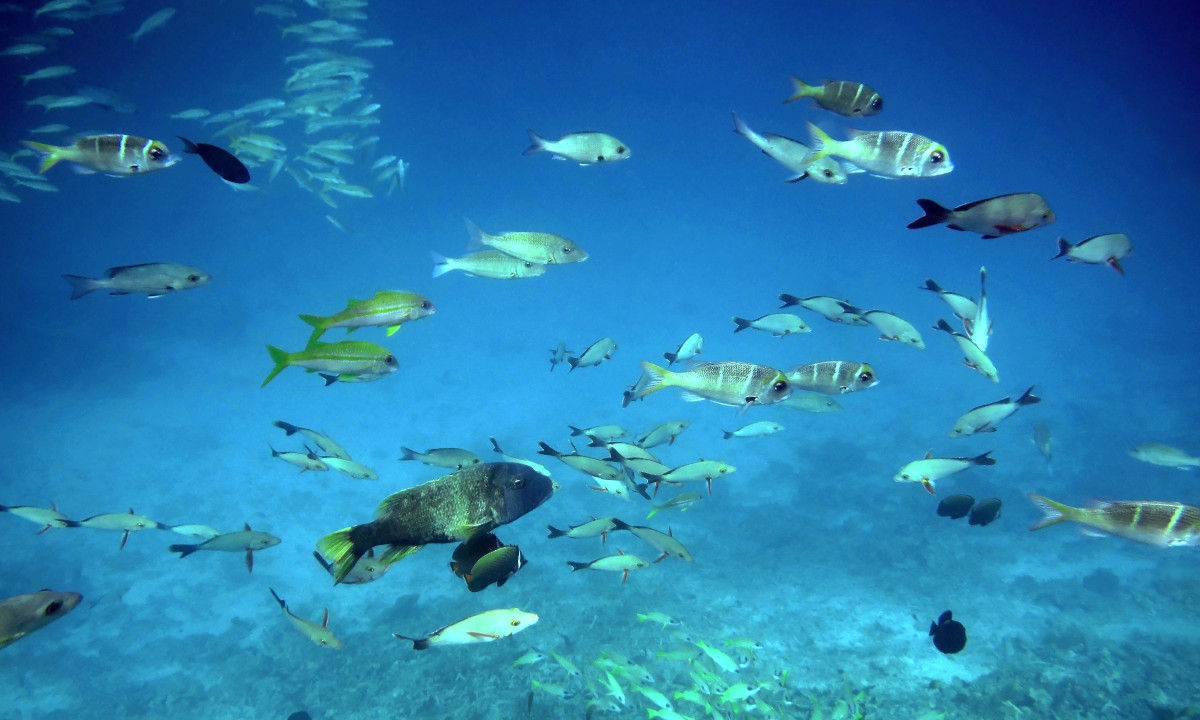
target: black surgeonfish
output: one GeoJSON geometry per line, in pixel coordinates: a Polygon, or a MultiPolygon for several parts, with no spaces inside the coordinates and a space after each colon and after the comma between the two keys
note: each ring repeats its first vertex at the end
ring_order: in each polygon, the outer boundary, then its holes
{"type": "Polygon", "coordinates": [[[959,519],[969,514],[974,503],[974,497],[964,494],[956,494],[947,497],[940,502],[937,507],[937,515],[954,519],[959,519]]]}
{"type": "Polygon", "coordinates": [[[960,622],[953,620],[952,611],[946,610],[938,619],[936,623],[931,623],[929,634],[933,639],[935,647],[944,654],[956,654],[964,648],[967,640],[965,628],[960,622]]]}
{"type": "Polygon", "coordinates": [[[206,165],[223,179],[231,183],[242,184],[249,182],[250,174],[246,166],[231,153],[217,146],[205,143],[195,143],[182,136],[178,136],[184,144],[185,152],[199,155],[206,165]]]}

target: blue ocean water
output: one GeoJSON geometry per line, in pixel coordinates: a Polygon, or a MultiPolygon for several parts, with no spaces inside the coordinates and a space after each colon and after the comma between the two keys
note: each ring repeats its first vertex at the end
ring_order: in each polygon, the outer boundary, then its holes
{"type": "MultiPolygon", "coordinates": [[[[280,139],[298,173],[306,142],[377,137],[340,170],[375,198],[336,197],[336,210],[266,164],[252,167],[252,191],[232,192],[194,156],[143,178],[74,174],[63,163],[45,173],[55,192],[0,181],[20,202],[3,202],[3,463],[0,504],[57,508],[73,519],[130,509],[164,523],[267,530],[283,542],[258,553],[250,574],[237,553],[169,554],[181,536],[153,529],[130,536],[84,528],[44,532],[10,513],[1,515],[0,598],[48,588],[84,594],[78,609],[0,653],[0,718],[256,718],[555,718],[641,716],[656,705],[635,684],[672,694],[703,686],[713,717],[853,718],[1194,717],[1198,630],[1195,551],[1083,536],[1067,525],[1029,533],[1040,513],[1024,496],[1032,491],[1078,507],[1092,498],[1200,502],[1193,473],[1139,463],[1127,451],[1148,440],[1196,451],[1194,210],[1198,181],[1196,41],[1185,2],[1091,8],[1066,3],[810,5],[701,3],[346,3],[273,3],[296,17],[278,18],[251,3],[179,3],[168,23],[133,42],[127,36],[162,5],[130,1],[122,11],[73,20],[15,5],[0,14],[4,46],[40,42],[42,53],[0,56],[4,152],[33,168],[21,139],[68,143],[75,134],[126,133],[163,140],[178,153],[178,136],[230,146],[221,124],[170,118],[188,107],[226,112],[265,98],[289,99],[284,82],[306,61],[285,59],[317,46],[373,63],[347,111],[377,102],[379,124],[306,133],[304,117],[278,109],[279,126],[255,130],[280,139]],[[563,487],[548,503],[496,533],[530,560],[506,585],[471,594],[446,567],[453,546],[430,545],[372,584],[336,587],[310,556],[318,537],[370,518],[385,495],[443,475],[442,469],[397,461],[401,448],[464,447],[491,461],[489,436],[511,454],[543,461],[563,487]],[[785,369],[819,360],[869,361],[882,381],[828,413],[682,402],[672,388],[622,408],[621,392],[692,331],[705,336],[702,360],[742,360],[785,369]],[[676,418],[692,422],[675,443],[654,450],[667,465],[716,458],[738,467],[685,513],[666,511],[647,521],[648,504],[591,491],[589,478],[536,451],[540,440],[567,450],[570,426],[618,424],[637,434],[676,418]],[[945,177],[887,180],[856,173],[844,186],[782,182],[790,173],[732,132],[731,111],[755,128],[807,141],[807,120],[842,138],[848,128],[915,131],[946,144],[956,167],[945,177]],[[259,388],[271,365],[265,345],[300,350],[310,332],[297,313],[328,314],[384,288],[422,293],[438,311],[388,337],[373,327],[353,334],[394,351],[401,369],[378,382],[329,386],[294,368],[259,388]],[[570,236],[591,258],[514,282],[431,273],[430,252],[466,253],[465,216],[489,231],[534,230],[570,236]],[[730,317],[772,313],[781,293],[834,296],[910,319],[928,345],[921,351],[800,311],[813,332],[779,339],[754,330],[734,334],[730,317]],[[907,231],[923,197],[949,206],[1020,190],[1044,194],[1058,217],[1052,226],[992,240],[942,227],[907,231]],[[608,515],[672,531],[696,560],[667,559],[630,575],[571,571],[565,561],[653,551],[632,536],[547,540],[544,529],[608,515]],[[973,297],[986,265],[998,385],[963,367],[955,343],[930,328],[949,308],[921,287],[926,278],[973,297]],[[183,262],[213,274],[210,285],[152,300],[95,293],[72,302],[60,276],[143,262],[183,262]],[[511,607],[539,614],[536,626],[498,642],[415,652],[391,633],[419,636],[483,610],[511,607]],[[268,452],[301,447],[271,425],[277,419],[326,432],[381,475],[379,482],[293,469],[268,452]],[[787,104],[790,76],[863,80],[886,98],[882,114],[854,121],[802,102],[787,104]],[[612,133],[630,146],[631,158],[609,167],[522,156],[528,127],[550,138],[588,129],[612,133]],[[993,453],[996,463],[940,481],[936,497],[890,478],[929,449],[939,456],[993,453]],[[1124,271],[1054,260],[1058,235],[1070,240],[1126,232],[1135,247],[1124,271]],[[1041,398],[989,434],[953,441],[946,434],[961,413],[1032,386],[1041,398]],[[1001,518],[984,528],[935,516],[937,499],[959,492],[1002,500],[1001,518]],[[600,367],[548,371],[548,350],[561,341],[576,351],[607,335],[620,346],[600,367]],[[309,620],[326,609],[344,650],[319,649],[289,626],[267,588],[309,620]],[[93,105],[45,111],[25,103],[45,93],[67,96],[100,85],[137,108],[124,114],[93,105]],[[949,607],[969,632],[963,652],[942,656],[929,640],[928,624],[949,607]],[[337,16],[358,30],[351,40],[317,45],[284,28],[337,16]],[[402,191],[372,182],[371,162],[392,153],[409,163],[402,191]],[[740,669],[658,653],[697,649],[696,640],[727,650],[740,669]],[[758,419],[786,426],[770,437],[724,440],[721,433],[758,419]],[[74,76],[23,83],[19,76],[56,64],[78,68],[74,76]],[[553,659],[513,668],[528,650],[559,654],[580,668],[576,677],[553,659]],[[1054,435],[1050,464],[1030,441],[1037,421],[1054,435]],[[740,681],[757,694],[755,709],[721,695],[740,681]],[[638,621],[649,610],[672,615],[677,626],[638,621]],[[356,49],[353,41],[380,36],[394,45],[356,49]],[[47,122],[70,126],[57,135],[30,135],[47,122]],[[623,704],[607,687],[607,670],[624,690],[623,704]]],[[[698,720],[706,709],[676,698],[675,711],[698,720]]]]}

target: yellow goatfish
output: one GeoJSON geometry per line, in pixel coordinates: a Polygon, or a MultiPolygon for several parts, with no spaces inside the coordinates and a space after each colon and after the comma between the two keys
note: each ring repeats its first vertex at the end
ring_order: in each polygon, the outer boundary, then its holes
{"type": "Polygon", "coordinates": [[[289,610],[286,603],[273,589],[269,588],[272,595],[279,604],[283,612],[300,633],[319,646],[337,649],[342,649],[342,643],[328,628],[329,612],[327,607],[324,611],[322,622],[318,624],[314,622],[297,616],[289,610]]]}

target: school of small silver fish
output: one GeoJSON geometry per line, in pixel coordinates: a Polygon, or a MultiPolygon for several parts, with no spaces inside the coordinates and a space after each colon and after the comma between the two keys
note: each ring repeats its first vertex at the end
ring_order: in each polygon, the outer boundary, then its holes
{"type": "MultiPolygon", "coordinates": [[[[685,417],[630,431],[608,417],[603,425],[571,427],[568,439],[524,438],[554,470],[533,459],[508,454],[491,438],[499,463],[460,447],[401,448],[399,459],[441,468],[442,477],[384,498],[374,520],[317,538],[334,528],[313,528],[314,558],[337,583],[360,584],[378,580],[404,557],[427,545],[467,541],[536,509],[546,497],[514,508],[508,485],[497,500],[477,488],[476,474],[494,471],[513,484],[568,467],[554,489],[573,484],[622,503],[661,527],[628,523],[610,515],[559,519],[548,537],[587,541],[561,571],[590,587],[608,573],[614,594],[670,556],[689,563],[696,559],[661,516],[715,501],[729,483],[749,482],[732,462],[747,447],[788,437],[785,423],[740,417],[775,405],[819,413],[841,410],[836,395],[856,396],[883,382],[867,358],[830,358],[818,345],[826,332],[872,332],[891,347],[927,350],[922,328],[937,330],[930,349],[999,384],[1001,372],[987,354],[995,325],[982,266],[978,298],[946,289],[932,278],[916,288],[937,294],[958,326],[932,312],[917,325],[886,309],[886,297],[859,306],[837,296],[780,294],[781,308],[722,308],[735,327],[766,342],[807,342],[792,368],[779,368],[751,359],[710,360],[700,333],[660,338],[665,366],[656,359],[633,358],[641,372],[629,386],[612,382],[613,409],[623,386],[623,406],[649,398],[669,408],[666,395],[729,406],[730,423],[712,445],[725,460],[673,452],[671,445],[691,424],[685,417]],[[425,534],[403,534],[419,522],[430,523],[425,534]],[[807,321],[818,316],[845,329],[807,321]]],[[[390,47],[390,39],[369,36],[362,1],[306,0],[304,7],[289,3],[258,4],[254,12],[278,19],[282,35],[304,46],[284,61],[291,72],[273,97],[251,97],[234,109],[159,108],[179,123],[201,123],[207,137],[221,139],[263,187],[286,173],[298,188],[329,207],[404,191],[409,164],[367,133],[382,121],[368,84],[372,50],[390,47]],[[300,14],[315,8],[324,15],[306,22],[300,14]]],[[[616,650],[604,652],[583,669],[551,650],[560,672],[534,650],[513,663],[530,673],[531,702],[556,702],[583,693],[601,711],[619,713],[644,708],[651,718],[729,717],[753,711],[766,718],[786,718],[791,695],[786,674],[765,675],[755,664],[756,642],[728,638],[722,645],[691,637],[680,623],[660,612],[636,616],[662,626],[656,659],[675,663],[692,681],[671,695],[655,688],[647,667],[616,650]]],[[[415,291],[372,288],[374,295],[330,299],[323,308],[295,308],[294,330],[311,333],[305,345],[265,346],[263,388],[288,367],[319,375],[330,393],[404,373],[403,363],[385,344],[406,322],[443,322],[433,301],[415,291]]],[[[735,112],[734,131],[788,170],[786,181],[842,185],[882,178],[933,178],[956,170],[947,146],[909,130],[853,130],[838,140],[808,118],[806,142],[754,130],[735,112]]],[[[25,191],[56,192],[51,169],[61,162],[81,171],[128,177],[192,162],[159,139],[119,133],[73,137],[70,126],[59,122],[26,130],[31,138],[0,159],[0,200],[17,203],[25,191]]],[[[471,254],[450,258],[432,250],[434,278],[454,270],[485,280],[536,279],[552,269],[603,255],[603,247],[585,249],[552,227],[488,232],[468,219],[471,254]]],[[[1200,545],[1200,508],[1175,501],[1116,500],[1081,509],[1029,493],[1044,517],[1032,530],[1067,521],[1158,548],[1200,545]]],[[[99,514],[76,520],[51,507],[0,505],[0,511],[30,522],[39,530],[87,528],[121,533],[122,549],[133,532],[157,528],[195,540],[168,546],[182,558],[204,550],[238,553],[251,572],[256,553],[283,541],[247,525],[226,533],[201,524],[165,524],[132,511],[99,514]]],[[[918,198],[924,216],[907,224],[911,230],[941,225],[992,240],[1048,226],[1057,219],[1048,201],[1036,192],[1015,192],[954,205],[918,198]]],[[[501,640],[526,629],[544,630],[551,620],[521,609],[500,607],[463,618],[447,616],[436,630],[413,623],[392,633],[418,650],[501,640]]],[[[378,481],[380,476],[324,432],[275,420],[284,438],[264,439],[264,453],[310,479],[334,469],[350,479],[378,481]]],[[[206,285],[212,276],[197,268],[168,261],[112,267],[99,278],[64,274],[74,300],[94,291],[157,297],[206,285]]],[[[526,153],[589,166],[635,163],[630,146],[606,132],[573,132],[547,137],[529,129],[526,153]]],[[[812,85],[793,77],[794,94],[783,102],[811,99],[815,107],[858,120],[883,116],[883,95],[861,82],[841,80],[812,85]]],[[[916,484],[932,495],[952,478],[969,477],[998,462],[989,453],[944,457],[922,447],[899,466],[893,481],[916,484]]],[[[528,338],[540,357],[550,347],[550,370],[565,362],[570,377],[610,371],[619,339],[606,337],[528,338]]],[[[998,431],[1002,421],[1041,400],[1026,379],[1024,392],[981,404],[966,401],[959,419],[947,418],[950,439],[998,431]]],[[[1122,274],[1133,243],[1119,231],[1072,242],[1059,237],[1055,259],[1109,266],[1122,274]]],[[[77,21],[121,10],[113,1],[51,0],[33,13],[44,20],[77,21]]],[[[294,629],[318,646],[339,650],[344,644],[329,628],[329,608],[318,622],[295,613],[274,589],[269,593],[294,629]]],[[[1200,465],[1200,459],[1169,445],[1147,441],[1131,449],[1130,456],[1150,465],[1184,470],[1200,465]]],[[[40,96],[23,101],[63,120],[72,108],[121,103],[95,92],[40,96]]],[[[33,33],[0,51],[1,56],[48,58],[68,37],[33,33]]],[[[173,7],[147,15],[126,39],[145,44],[177,17],[173,7]]],[[[50,61],[20,76],[29,91],[81,71],[50,61]]],[[[0,615],[0,648],[49,623],[0,615]]],[[[80,599],[15,596],[8,607],[44,609],[43,599],[71,611],[80,599]]],[[[846,691],[844,718],[864,717],[863,695],[846,691]]],[[[1050,463],[1050,430],[1039,422],[1033,442],[1050,463]]],[[[500,585],[525,564],[520,550],[511,550],[514,564],[500,575],[500,585]]],[[[980,525],[999,520],[998,500],[988,517],[980,525]]],[[[338,230],[354,232],[338,219],[325,215],[338,230]]]]}

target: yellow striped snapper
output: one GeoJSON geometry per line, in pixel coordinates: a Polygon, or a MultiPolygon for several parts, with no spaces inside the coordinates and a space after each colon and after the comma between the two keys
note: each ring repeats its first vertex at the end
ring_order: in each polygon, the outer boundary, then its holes
{"type": "Polygon", "coordinates": [[[669,699],[661,692],[656,689],[636,684],[631,686],[631,689],[643,695],[651,703],[661,709],[670,711],[674,710],[673,706],[669,699]]]}
{"type": "Polygon", "coordinates": [[[603,681],[607,690],[607,694],[623,706],[626,702],[626,696],[623,689],[620,684],[609,670],[605,668],[603,681]]]}
{"type": "Polygon", "coordinates": [[[304,368],[311,372],[322,371],[339,375],[366,375],[381,376],[394,372],[398,367],[398,361],[387,349],[373,343],[347,340],[334,343],[311,342],[304,350],[289,353],[274,346],[266,346],[275,365],[261,385],[263,387],[287,367],[295,366],[304,368]]]}
{"type": "Polygon", "coordinates": [[[319,448],[328,455],[347,460],[352,459],[349,453],[339,444],[327,435],[311,429],[298,426],[282,421],[275,421],[272,425],[283,430],[287,436],[298,433],[310,439],[319,448]]]}
{"type": "Polygon", "coordinates": [[[651,564],[637,556],[625,554],[618,549],[617,554],[603,557],[587,562],[567,561],[568,565],[575,571],[583,569],[618,572],[622,573],[622,585],[626,582],[630,572],[647,567],[651,564]]]}
{"type": "Polygon", "coordinates": [[[22,85],[27,84],[31,81],[58,78],[73,74],[77,71],[75,68],[65,65],[60,65],[42,68],[32,73],[20,76],[22,80],[22,85]]]}
{"type": "Polygon", "coordinates": [[[599,132],[574,132],[552,141],[541,136],[532,130],[527,130],[531,144],[522,154],[529,155],[544,151],[552,153],[556,159],[571,160],[583,165],[618,161],[630,157],[630,150],[614,136],[599,132]]]}
{"type": "Polygon", "coordinates": [[[273,458],[277,458],[287,463],[300,468],[300,472],[309,471],[327,471],[331,468],[319,458],[316,455],[311,449],[306,448],[306,452],[288,451],[280,452],[269,446],[273,458]]]}
{"type": "Polygon", "coordinates": [[[486,250],[458,258],[450,258],[433,251],[430,253],[434,263],[432,277],[437,277],[454,270],[459,270],[468,275],[496,279],[514,279],[540,276],[546,272],[546,265],[522,260],[497,250],[486,250]]]}
{"type": "Polygon", "coordinates": [[[775,337],[781,337],[791,334],[811,332],[811,328],[798,316],[788,313],[771,313],[752,320],[736,316],[731,319],[736,325],[734,332],[739,332],[748,328],[752,328],[768,332],[775,337]]]}
{"type": "Polygon", "coordinates": [[[395,638],[413,641],[413,650],[422,650],[437,646],[448,645],[470,644],[493,641],[510,636],[536,624],[539,618],[536,614],[525,612],[516,608],[490,610],[476,614],[441,628],[422,638],[414,638],[394,633],[395,638]]]}
{"type": "Polygon", "coordinates": [[[1155,442],[1145,442],[1136,446],[1129,452],[1130,456],[1140,461],[1150,464],[1182,470],[1189,470],[1194,467],[1200,466],[1200,458],[1192,456],[1180,449],[1169,445],[1155,442]]]}
{"type": "Polygon", "coordinates": [[[802,298],[789,294],[784,293],[779,295],[778,299],[782,302],[781,309],[798,305],[821,315],[831,322],[854,325],[865,326],[870,324],[859,315],[857,309],[846,301],[827,296],[813,296],[802,298]]]}
{"type": "Polygon", "coordinates": [[[735,133],[747,139],[769,157],[781,164],[793,173],[785,182],[793,183],[811,177],[816,181],[827,184],[844,184],[847,179],[846,173],[838,162],[832,158],[822,158],[812,163],[807,163],[803,160],[810,152],[810,148],[799,141],[771,133],[760,134],[752,130],[737,114],[733,113],[735,133]]]}
{"type": "Polygon", "coordinates": [[[812,152],[805,158],[809,163],[830,155],[838,157],[870,173],[884,177],[931,177],[945,174],[953,171],[953,164],[944,145],[914,133],[898,131],[868,131],[850,130],[850,138],[843,141],[836,141],[810,121],[808,125],[811,136],[812,152]]]}
{"type": "Polygon", "coordinates": [[[1124,274],[1120,261],[1131,253],[1133,249],[1131,243],[1126,235],[1121,233],[1114,233],[1090,237],[1074,245],[1061,236],[1058,240],[1059,252],[1053,259],[1065,256],[1069,262],[1080,262],[1090,264],[1107,264],[1120,274],[1124,274]]]}
{"type": "Polygon", "coordinates": [[[785,426],[773,421],[758,421],[743,426],[733,431],[728,431],[722,430],[724,440],[725,439],[735,438],[760,437],[777,433],[783,430],[785,426]]]}
{"type": "Polygon", "coordinates": [[[55,527],[70,527],[71,520],[65,515],[58,511],[53,503],[50,508],[43,508],[31,506],[8,506],[0,505],[0,512],[5,512],[42,526],[36,534],[41,534],[55,527]]]}
{"type": "Polygon", "coordinates": [[[1030,492],[1029,497],[1044,514],[1043,518],[1029,529],[1037,530],[1065,521],[1075,522],[1100,532],[1158,547],[1200,546],[1200,508],[1176,502],[1150,501],[1099,501],[1089,508],[1075,508],[1030,492]]]}
{"type": "Polygon", "coordinates": [[[66,615],[82,601],[82,595],[74,592],[58,592],[46,589],[38,592],[10,597],[0,600],[0,650],[66,615]]]}
{"type": "Polygon", "coordinates": [[[519,259],[534,263],[545,264],[564,264],[580,262],[588,259],[589,255],[572,241],[564,237],[548,233],[519,231],[490,234],[484,231],[470,220],[465,220],[470,236],[470,247],[488,246],[519,259]]]}
{"type": "Polygon", "coordinates": [[[697,492],[685,492],[672,498],[664,503],[657,505],[652,505],[652,510],[647,516],[647,520],[660,512],[671,510],[679,510],[684,513],[693,505],[700,501],[703,496],[697,492]]]}
{"type": "Polygon", "coordinates": [[[1024,192],[993,197],[964,204],[951,210],[932,200],[923,198],[916,201],[926,215],[906,225],[910,230],[946,223],[950,229],[980,233],[984,239],[993,239],[1001,236],[1025,231],[1049,224],[1055,221],[1055,215],[1044,198],[1036,193],[1024,192]]]}
{"type": "Polygon", "coordinates": [[[936,329],[946,332],[955,340],[963,354],[963,363],[968,367],[975,370],[986,377],[997,383],[999,382],[997,369],[988,356],[967,336],[957,332],[943,319],[939,319],[936,329]]]}
{"type": "Polygon", "coordinates": [[[771,367],[743,362],[722,362],[704,363],[684,372],[674,372],[644,360],[641,364],[644,371],[650,375],[651,381],[641,393],[641,397],[670,386],[680,387],[683,391],[683,399],[687,401],[709,400],[716,403],[738,407],[744,410],[754,404],[762,405],[775,403],[790,395],[792,388],[785,374],[771,367]]]}
{"type": "Polygon", "coordinates": [[[480,464],[484,461],[471,451],[459,448],[434,448],[422,453],[402,446],[402,456],[399,461],[417,461],[428,465],[456,470],[480,464]]]}
{"type": "Polygon", "coordinates": [[[582,673],[576,664],[568,658],[559,654],[551,649],[550,655],[566,672],[569,677],[576,678],[582,677],[582,673]]]}
{"type": "Polygon", "coordinates": [[[554,683],[543,683],[535,679],[531,679],[531,688],[535,691],[539,691],[556,698],[563,700],[569,699],[575,696],[575,691],[554,683]]]}
{"type": "Polygon", "coordinates": [[[712,480],[731,474],[736,471],[736,467],[725,462],[706,460],[701,460],[676,467],[664,473],[643,473],[642,476],[648,481],[656,484],[656,492],[661,483],[676,484],[687,482],[706,482],[709,494],[711,494],[712,480]]]}
{"type": "Polygon", "coordinates": [[[611,338],[605,337],[592,343],[578,356],[567,357],[567,361],[570,366],[569,372],[579,367],[594,367],[611,358],[618,348],[617,344],[611,338]]]}
{"type": "Polygon", "coordinates": [[[566,537],[579,539],[584,538],[601,537],[602,543],[606,542],[607,534],[616,527],[617,518],[610,517],[594,518],[590,521],[569,527],[566,531],[547,524],[548,538],[566,537]]]}
{"type": "Polygon", "coordinates": [[[91,278],[69,274],[61,276],[72,288],[71,300],[75,300],[95,290],[103,290],[112,295],[122,295],[134,293],[145,293],[148,298],[156,298],[172,292],[200,287],[210,281],[210,275],[194,267],[170,263],[147,263],[138,265],[113,267],[106,270],[102,278],[91,278]]]}
{"type": "Polygon", "coordinates": [[[668,367],[675,362],[688,360],[701,354],[703,343],[703,337],[698,333],[692,333],[681,343],[674,352],[665,352],[664,357],[668,362],[668,367]]]}
{"type": "Polygon", "coordinates": [[[712,646],[701,639],[692,643],[697,647],[711,660],[715,667],[724,672],[737,672],[739,668],[738,664],[726,653],[718,648],[712,646]]]}
{"type": "Polygon", "coordinates": [[[819,85],[809,85],[792,75],[793,94],[782,102],[789,103],[804,98],[812,98],[818,106],[847,117],[863,117],[879,113],[883,107],[883,99],[875,90],[862,83],[850,81],[839,81],[827,80],[819,85]]]}
{"type": "Polygon", "coordinates": [[[880,310],[869,310],[865,311],[849,306],[847,310],[858,313],[866,321],[880,331],[880,339],[886,340],[897,341],[917,349],[925,349],[925,345],[920,334],[912,324],[892,313],[880,310]]]}
{"type": "Polygon", "coordinates": [[[134,33],[130,34],[129,38],[135,42],[141,37],[154,30],[163,27],[174,15],[176,11],[174,8],[164,8],[157,11],[145,19],[134,33]]]}
{"type": "Polygon", "coordinates": [[[598,479],[612,481],[621,479],[621,471],[601,459],[581,455],[577,452],[571,453],[563,453],[555,449],[544,442],[539,442],[539,454],[547,455],[558,459],[574,469],[598,479]]]}
{"type": "Polygon", "coordinates": [[[335,649],[342,649],[342,642],[328,629],[329,611],[325,608],[321,624],[299,617],[290,611],[286,603],[273,589],[269,588],[271,594],[281,608],[283,613],[298,631],[308,639],[319,646],[335,649]]]}
{"type": "Polygon", "coordinates": [[[245,552],[245,563],[249,573],[253,568],[253,552],[280,544],[281,539],[277,537],[261,531],[253,531],[247,522],[243,530],[218,535],[198,544],[173,544],[168,547],[169,552],[178,552],[181,559],[199,551],[245,552]]]}
{"type": "Polygon", "coordinates": [[[645,526],[631,525],[618,519],[614,518],[614,529],[627,531],[652,546],[662,554],[652,562],[656,563],[669,556],[679,557],[687,562],[693,562],[693,558],[685,546],[674,537],[670,530],[666,533],[645,526]]]}
{"type": "MultiPolygon", "coordinates": [[[[843,394],[864,390],[878,384],[879,380],[872,366],[867,363],[840,361],[822,361],[794,367],[788,374],[788,380],[795,389],[832,395],[843,394]]],[[[792,398],[788,398],[785,403],[796,397],[794,393],[792,398]]]]}
{"type": "Polygon", "coordinates": [[[1013,414],[1021,407],[1040,402],[1041,398],[1033,395],[1033,389],[1032,385],[1018,398],[1014,401],[1009,397],[973,408],[958,419],[949,434],[950,438],[965,437],[976,433],[987,432],[995,432],[999,423],[1013,414]]]}
{"type": "Polygon", "coordinates": [[[896,482],[920,482],[930,494],[936,494],[935,484],[937,480],[962,471],[974,465],[994,465],[996,461],[990,457],[990,451],[974,457],[934,458],[930,450],[923,458],[910,462],[903,467],[892,479],[896,482]]]}
{"type": "Polygon", "coordinates": [[[426,297],[417,293],[396,291],[380,291],[367,300],[349,299],[345,309],[327,317],[300,314],[300,319],[315,329],[309,341],[319,339],[324,332],[331,328],[344,327],[349,333],[360,327],[385,327],[387,336],[394,334],[402,324],[428,317],[436,312],[436,306],[426,297]]]}
{"type": "Polygon", "coordinates": [[[492,442],[493,450],[505,461],[524,465],[548,477],[551,475],[550,471],[543,465],[535,461],[523,458],[515,457],[507,454],[503,451],[494,437],[488,438],[492,442]]]}
{"type": "Polygon", "coordinates": [[[678,626],[682,624],[679,620],[675,619],[664,613],[657,611],[651,611],[644,613],[636,613],[636,617],[639,622],[654,622],[659,624],[663,628],[670,626],[678,626]]]}
{"type": "Polygon", "coordinates": [[[675,439],[690,426],[691,422],[686,420],[675,420],[665,422],[653,428],[638,438],[635,443],[646,449],[665,444],[673,444],[675,439]]]}
{"type": "Polygon", "coordinates": [[[164,169],[175,164],[178,160],[161,141],[127,135],[109,134],[80,137],[70,146],[57,146],[31,141],[22,141],[24,145],[40,153],[43,159],[37,173],[42,174],[60,161],[74,162],[84,172],[101,172],[117,176],[127,176],[164,169]]]}

